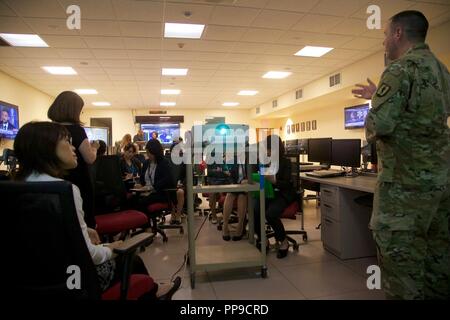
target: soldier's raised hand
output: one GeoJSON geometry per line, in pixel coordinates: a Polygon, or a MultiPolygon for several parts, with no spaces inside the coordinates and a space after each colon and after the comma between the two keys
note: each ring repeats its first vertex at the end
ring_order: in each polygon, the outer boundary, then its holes
{"type": "Polygon", "coordinates": [[[373,95],[376,91],[377,90],[377,86],[368,78],[367,77],[368,85],[356,84],[356,88],[352,90],[352,94],[357,98],[361,98],[369,100],[371,100],[373,95]]]}

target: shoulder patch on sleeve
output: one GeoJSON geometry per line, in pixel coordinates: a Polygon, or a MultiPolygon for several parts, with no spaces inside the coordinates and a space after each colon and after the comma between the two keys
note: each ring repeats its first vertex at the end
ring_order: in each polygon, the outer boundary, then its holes
{"type": "Polygon", "coordinates": [[[386,95],[391,89],[391,86],[383,82],[379,87],[376,93],[376,94],[378,97],[382,97],[386,95]]]}

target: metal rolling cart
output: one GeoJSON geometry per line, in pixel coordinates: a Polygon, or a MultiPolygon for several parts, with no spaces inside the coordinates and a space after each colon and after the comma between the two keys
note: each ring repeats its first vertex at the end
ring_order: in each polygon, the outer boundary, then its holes
{"type": "MultiPolygon", "coordinates": [[[[193,168],[192,164],[186,164],[186,173],[187,208],[188,214],[187,220],[189,245],[188,260],[190,271],[191,288],[195,289],[195,279],[197,271],[211,271],[246,267],[261,266],[261,278],[267,277],[266,254],[265,215],[264,181],[258,184],[251,181],[247,184],[242,184],[193,186],[193,168]],[[240,241],[233,243],[224,243],[224,245],[196,245],[194,221],[194,205],[193,201],[195,193],[216,193],[218,192],[248,192],[248,197],[249,241],[240,241]],[[253,207],[250,192],[259,191],[261,223],[261,226],[255,226],[261,228],[261,250],[259,251],[255,245],[254,231],[253,207]]],[[[252,173],[250,164],[247,168],[247,172],[252,173]]]]}

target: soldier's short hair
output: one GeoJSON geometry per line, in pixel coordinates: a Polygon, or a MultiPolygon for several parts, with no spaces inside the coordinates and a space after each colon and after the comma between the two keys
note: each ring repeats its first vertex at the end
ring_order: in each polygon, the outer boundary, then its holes
{"type": "Polygon", "coordinates": [[[407,10],[396,14],[390,19],[393,26],[401,26],[403,29],[408,40],[415,43],[420,42],[424,43],[426,37],[429,24],[425,16],[419,11],[411,10],[407,10]]]}

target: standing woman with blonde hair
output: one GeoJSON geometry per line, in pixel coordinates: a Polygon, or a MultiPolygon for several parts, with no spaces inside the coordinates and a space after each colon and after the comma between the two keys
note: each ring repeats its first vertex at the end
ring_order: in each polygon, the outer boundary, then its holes
{"type": "Polygon", "coordinates": [[[55,122],[62,124],[69,132],[72,138],[72,144],[76,150],[75,150],[78,160],[78,164],[75,169],[68,170],[67,176],[63,177],[77,186],[80,190],[81,196],[83,200],[83,210],[85,214],[85,221],[90,228],[95,228],[94,208],[93,199],[93,188],[91,178],[89,172],[89,166],[95,162],[96,158],[97,150],[100,146],[98,142],[90,143],[84,130],[81,125],[80,116],[84,103],[83,99],[77,94],[71,91],[64,91],[58,95],[48,110],[48,118],[55,122]]]}

